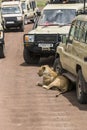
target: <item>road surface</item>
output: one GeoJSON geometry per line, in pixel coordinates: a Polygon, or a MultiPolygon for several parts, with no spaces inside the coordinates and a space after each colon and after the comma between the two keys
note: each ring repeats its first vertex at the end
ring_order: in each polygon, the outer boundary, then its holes
{"type": "Polygon", "coordinates": [[[51,58],[45,59],[41,59],[39,64],[35,66],[25,64],[23,57],[23,34],[28,32],[28,31],[32,29],[32,24],[29,24],[25,26],[25,32],[15,31],[13,30],[5,33],[6,52],[6,56],[4,59],[0,59],[0,130],[87,130],[87,105],[81,105],[77,102],[75,89],[70,92],[64,94],[59,96],[60,97],[55,97],[58,92],[57,90],[47,90],[40,87],[36,86],[37,82],[41,80],[41,78],[39,78],[37,74],[39,66],[44,65],[42,64],[47,64],[51,65],[52,64],[52,60],[51,58]]]}

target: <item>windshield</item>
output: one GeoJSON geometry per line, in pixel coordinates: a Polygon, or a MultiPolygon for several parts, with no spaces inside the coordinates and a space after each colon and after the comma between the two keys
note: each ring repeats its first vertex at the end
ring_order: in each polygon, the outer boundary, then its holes
{"type": "Polygon", "coordinates": [[[20,14],[21,12],[20,8],[17,6],[12,6],[10,7],[3,7],[1,10],[3,15],[4,14],[20,14]]]}
{"type": "Polygon", "coordinates": [[[56,10],[46,10],[44,11],[42,16],[41,17],[39,21],[39,25],[47,25],[45,24],[51,25],[49,24],[54,25],[56,25],[54,24],[59,25],[63,25],[70,24],[75,16],[76,12],[76,10],[74,9],[58,9],[56,10]]]}
{"type": "Polygon", "coordinates": [[[26,9],[26,5],[25,2],[22,2],[21,4],[22,10],[26,9]]]}

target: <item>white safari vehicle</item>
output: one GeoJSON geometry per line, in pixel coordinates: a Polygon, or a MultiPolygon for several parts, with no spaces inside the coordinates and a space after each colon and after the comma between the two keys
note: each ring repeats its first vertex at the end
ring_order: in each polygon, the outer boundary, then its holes
{"type": "Polygon", "coordinates": [[[22,30],[20,31],[24,31],[24,15],[23,15],[21,6],[20,1],[9,1],[5,2],[2,2],[1,5],[1,12],[2,16],[3,24],[4,29],[7,29],[15,27],[20,27],[18,28],[22,30]]]}
{"type": "Polygon", "coordinates": [[[22,9],[24,12],[24,23],[26,24],[30,21],[34,22],[35,18],[37,14],[38,8],[37,9],[37,4],[35,0],[20,0],[22,9]]]}
{"type": "Polygon", "coordinates": [[[25,62],[28,63],[38,63],[41,56],[42,57],[46,57],[50,56],[55,55],[56,49],[56,48],[59,44],[61,41],[61,36],[64,35],[68,35],[71,23],[75,16],[81,12],[82,10],[83,12],[83,3],[69,3],[65,4],[61,3],[63,4],[47,4],[42,11],[40,18],[35,23],[32,31],[28,32],[28,34],[24,34],[24,50],[23,54],[25,62]]]}

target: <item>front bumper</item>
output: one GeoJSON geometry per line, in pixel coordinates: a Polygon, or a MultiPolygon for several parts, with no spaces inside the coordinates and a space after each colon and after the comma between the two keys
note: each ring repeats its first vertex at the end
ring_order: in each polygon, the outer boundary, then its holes
{"type": "Polygon", "coordinates": [[[16,21],[12,22],[5,22],[5,27],[18,27],[23,25],[23,21],[16,21]]]}
{"type": "Polygon", "coordinates": [[[58,34],[34,34],[36,35],[32,34],[24,34],[23,40],[24,42],[24,46],[28,48],[29,50],[30,51],[37,54],[42,56],[46,56],[55,55],[56,49],[56,48],[58,45],[60,41],[60,35],[58,34]]]}
{"type": "Polygon", "coordinates": [[[24,44],[24,47],[27,47],[29,51],[35,53],[33,54],[39,55],[43,57],[47,57],[53,55],[55,55],[56,47],[52,48],[45,48],[37,47],[39,46],[34,44],[32,45],[28,44],[24,44]]]}
{"type": "Polygon", "coordinates": [[[17,20],[17,17],[8,17],[4,18],[4,21],[3,22],[5,27],[18,27],[22,25],[23,25],[23,20],[19,20],[21,21],[17,20]]]}

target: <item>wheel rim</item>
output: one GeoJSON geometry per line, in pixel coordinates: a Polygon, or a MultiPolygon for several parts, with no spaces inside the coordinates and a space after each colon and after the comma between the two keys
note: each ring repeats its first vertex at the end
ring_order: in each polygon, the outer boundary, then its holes
{"type": "Polygon", "coordinates": [[[25,26],[27,23],[27,18],[25,17],[24,22],[25,26]]]}
{"type": "Polygon", "coordinates": [[[58,65],[56,67],[56,72],[60,72],[60,69],[58,65]]]}
{"type": "Polygon", "coordinates": [[[82,93],[81,87],[81,83],[79,79],[77,87],[77,94],[78,100],[81,96],[81,91],[82,93]]]}
{"type": "Polygon", "coordinates": [[[58,65],[56,67],[56,72],[61,74],[62,72],[61,67],[62,66],[58,65]]]}

